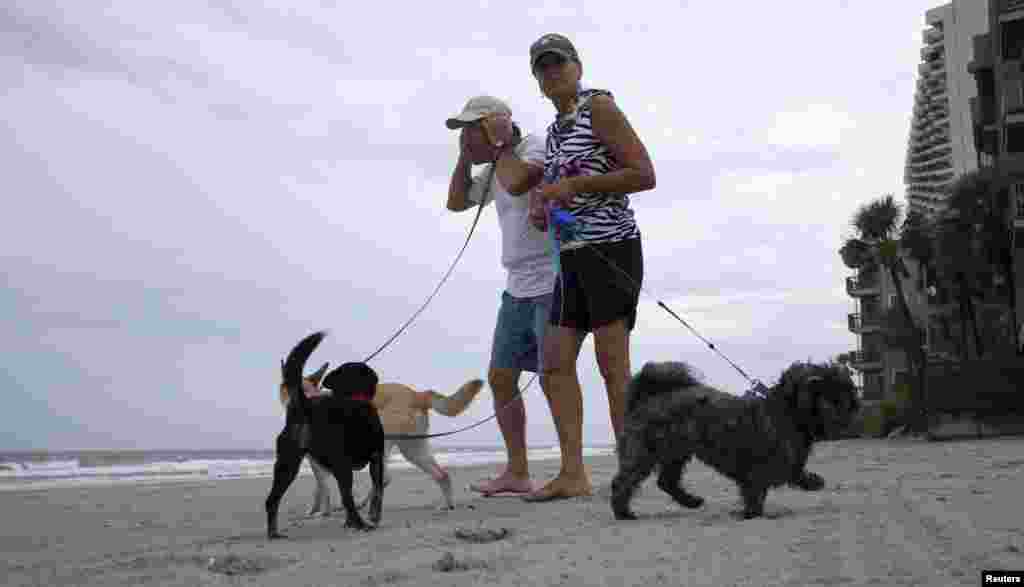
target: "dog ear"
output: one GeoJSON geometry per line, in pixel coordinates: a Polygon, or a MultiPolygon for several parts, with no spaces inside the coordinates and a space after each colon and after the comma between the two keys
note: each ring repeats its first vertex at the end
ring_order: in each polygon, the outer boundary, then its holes
{"type": "Polygon", "coordinates": [[[325,362],[319,369],[309,376],[307,378],[314,386],[319,387],[321,380],[324,376],[329,366],[329,362],[325,362]]]}
{"type": "Polygon", "coordinates": [[[285,360],[283,359],[281,359],[280,364],[282,377],[284,376],[285,364],[285,360]]]}

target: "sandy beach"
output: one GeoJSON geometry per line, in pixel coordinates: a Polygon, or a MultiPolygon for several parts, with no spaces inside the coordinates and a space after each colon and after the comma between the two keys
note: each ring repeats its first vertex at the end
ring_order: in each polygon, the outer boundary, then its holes
{"type": "MultiPolygon", "coordinates": [[[[417,471],[397,471],[386,493],[382,527],[366,534],[343,529],[341,516],[311,519],[302,517],[311,502],[313,479],[301,477],[284,499],[281,524],[289,539],[267,542],[262,507],[270,480],[257,479],[0,492],[3,523],[0,532],[0,573],[6,585],[435,585],[760,585],[978,585],[981,569],[1024,569],[1024,510],[1019,503],[1024,484],[1024,439],[1009,438],[940,443],[906,440],[850,440],[819,445],[809,467],[828,478],[828,489],[817,494],[782,488],[769,494],[766,518],[741,523],[729,515],[739,505],[733,484],[698,463],[689,467],[688,488],[708,499],[703,509],[686,511],[674,506],[649,480],[635,500],[638,522],[614,522],[609,508],[606,489],[616,467],[613,457],[588,460],[597,491],[594,497],[544,504],[527,504],[514,497],[483,498],[467,492],[466,484],[493,471],[494,466],[452,469],[460,508],[453,512],[438,512],[439,492],[433,482],[417,471]],[[483,544],[461,537],[464,531],[492,530],[504,537],[483,544]]],[[[558,461],[536,462],[534,475],[541,480],[554,473],[558,461]]]]}

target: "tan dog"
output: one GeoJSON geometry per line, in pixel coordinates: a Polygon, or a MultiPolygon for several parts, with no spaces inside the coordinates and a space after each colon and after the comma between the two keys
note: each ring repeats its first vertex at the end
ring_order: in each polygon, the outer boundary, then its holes
{"type": "MultiPolygon", "coordinates": [[[[476,379],[465,383],[453,396],[446,396],[431,390],[420,392],[408,386],[396,383],[379,383],[372,402],[379,414],[385,435],[423,435],[428,433],[430,410],[452,418],[463,413],[483,387],[483,380],[476,379]]],[[[411,438],[395,440],[385,440],[385,457],[384,486],[390,482],[386,461],[395,446],[405,458],[437,482],[443,494],[445,508],[454,509],[451,480],[447,471],[436,462],[428,438],[411,438]]],[[[313,459],[308,459],[316,480],[313,502],[309,515],[317,514],[330,515],[330,492],[328,484],[330,473],[313,459]]],[[[319,387],[329,364],[326,363],[312,374],[303,378],[303,389],[307,397],[330,394],[330,390],[319,387]]],[[[289,400],[288,389],[282,383],[280,387],[280,402],[286,407],[289,400]]],[[[363,508],[372,498],[368,494],[358,507],[363,508]]]]}

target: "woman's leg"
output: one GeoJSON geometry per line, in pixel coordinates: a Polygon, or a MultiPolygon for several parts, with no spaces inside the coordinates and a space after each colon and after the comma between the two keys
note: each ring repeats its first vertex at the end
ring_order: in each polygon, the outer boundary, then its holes
{"type": "Polygon", "coordinates": [[[617,446],[623,430],[625,414],[625,394],[631,372],[629,345],[630,333],[627,327],[627,321],[622,319],[594,330],[595,352],[600,372],[604,380],[608,399],[611,422],[617,446]]]}
{"type": "Polygon", "coordinates": [[[582,394],[576,370],[576,362],[583,338],[577,330],[568,327],[549,325],[544,342],[544,372],[542,386],[548,401],[559,439],[562,463],[559,475],[539,490],[524,497],[527,501],[542,501],[588,495],[592,492],[589,477],[582,462],[582,394]]]}
{"type": "Polygon", "coordinates": [[[643,262],[641,240],[637,238],[613,243],[602,243],[588,247],[588,276],[586,285],[590,294],[590,309],[595,340],[595,352],[600,373],[605,383],[612,426],[617,446],[623,430],[625,415],[625,395],[631,373],[630,348],[630,333],[636,321],[640,290],[643,278],[643,262]]]}

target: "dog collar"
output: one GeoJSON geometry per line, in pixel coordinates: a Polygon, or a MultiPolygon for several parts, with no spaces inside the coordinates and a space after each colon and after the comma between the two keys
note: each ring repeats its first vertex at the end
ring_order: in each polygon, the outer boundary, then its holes
{"type": "Polygon", "coordinates": [[[349,399],[356,401],[363,401],[368,402],[372,401],[372,397],[370,395],[363,393],[354,393],[349,396],[349,399]]]}

